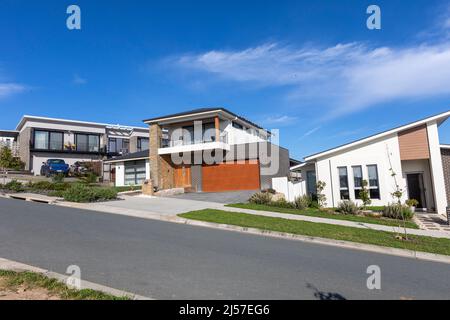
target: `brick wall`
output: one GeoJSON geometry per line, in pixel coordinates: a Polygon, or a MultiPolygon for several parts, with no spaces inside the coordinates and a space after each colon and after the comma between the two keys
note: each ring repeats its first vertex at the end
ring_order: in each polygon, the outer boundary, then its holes
{"type": "Polygon", "coordinates": [[[447,201],[448,203],[450,200],[450,149],[445,149],[441,148],[441,153],[443,168],[444,176],[447,201]]]}
{"type": "Polygon", "coordinates": [[[160,146],[161,142],[162,131],[160,126],[156,124],[152,124],[150,127],[149,158],[150,162],[150,170],[151,178],[153,185],[161,189],[168,189],[174,187],[174,173],[171,161],[169,156],[166,157],[158,155],[158,150],[160,146]]]}
{"type": "Polygon", "coordinates": [[[18,140],[19,148],[19,156],[21,160],[25,163],[25,170],[29,170],[31,169],[30,148],[31,132],[31,128],[26,128],[20,132],[18,140]]]}

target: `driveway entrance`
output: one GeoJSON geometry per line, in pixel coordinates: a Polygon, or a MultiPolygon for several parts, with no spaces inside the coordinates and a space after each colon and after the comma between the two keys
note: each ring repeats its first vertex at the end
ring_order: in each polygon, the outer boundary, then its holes
{"type": "Polygon", "coordinates": [[[191,193],[187,193],[171,196],[173,198],[192,200],[219,203],[226,204],[247,202],[250,197],[255,193],[260,190],[243,190],[241,191],[219,192],[207,192],[191,193]]]}

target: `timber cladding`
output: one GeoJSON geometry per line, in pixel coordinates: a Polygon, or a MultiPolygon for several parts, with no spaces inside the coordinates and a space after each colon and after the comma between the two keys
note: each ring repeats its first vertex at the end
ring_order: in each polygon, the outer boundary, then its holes
{"type": "Polygon", "coordinates": [[[429,159],[430,157],[428,138],[426,125],[422,125],[417,127],[402,131],[398,133],[399,146],[400,150],[400,156],[401,160],[410,160],[429,159]]]}
{"type": "Polygon", "coordinates": [[[248,160],[246,161],[227,162],[213,165],[203,165],[202,170],[202,190],[205,192],[216,192],[242,190],[253,190],[260,189],[260,168],[258,160],[248,160]]]}

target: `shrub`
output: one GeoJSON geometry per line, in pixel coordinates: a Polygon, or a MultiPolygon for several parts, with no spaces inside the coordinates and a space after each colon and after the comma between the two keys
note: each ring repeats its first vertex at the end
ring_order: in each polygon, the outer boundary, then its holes
{"type": "Polygon", "coordinates": [[[280,198],[280,199],[275,201],[271,201],[269,204],[272,206],[283,208],[295,208],[295,204],[291,202],[289,202],[285,199],[284,198],[280,198]]]}
{"type": "Polygon", "coordinates": [[[92,172],[88,172],[85,176],[80,178],[80,180],[84,183],[90,185],[88,184],[93,184],[97,182],[97,176],[96,174],[92,172]]]}
{"type": "Polygon", "coordinates": [[[16,180],[12,180],[4,185],[4,189],[16,192],[21,192],[25,191],[25,188],[22,183],[16,180]]]}
{"type": "Polygon", "coordinates": [[[305,195],[297,197],[294,200],[295,207],[300,210],[303,210],[307,208],[311,205],[312,200],[308,195],[305,195]]]}
{"type": "Polygon", "coordinates": [[[359,193],[359,196],[363,203],[363,207],[365,210],[367,206],[371,204],[370,194],[368,188],[367,189],[368,184],[367,180],[362,180],[362,184],[361,187],[362,187],[359,193]]]}
{"type": "Polygon", "coordinates": [[[405,200],[407,201],[405,202],[407,206],[411,207],[415,207],[420,203],[415,199],[407,199],[409,200],[405,200]]]}
{"type": "Polygon", "coordinates": [[[317,200],[312,200],[309,206],[310,208],[315,209],[320,209],[320,206],[317,200]]]}
{"type": "Polygon", "coordinates": [[[394,219],[403,220],[403,219],[408,220],[412,219],[413,215],[414,217],[414,212],[412,212],[408,206],[403,205],[395,203],[391,204],[389,204],[385,206],[382,213],[383,217],[394,219]]]}
{"type": "Polygon", "coordinates": [[[39,181],[37,182],[28,184],[28,187],[33,190],[37,190],[52,191],[50,190],[58,191],[62,191],[68,189],[70,186],[70,184],[65,182],[57,183],[46,181],[39,181]]]}
{"type": "Polygon", "coordinates": [[[52,176],[52,182],[57,183],[62,183],[64,181],[65,175],[61,173],[59,173],[57,174],[52,176]]]}
{"type": "Polygon", "coordinates": [[[272,188],[267,188],[269,189],[265,189],[260,192],[265,193],[276,194],[276,190],[272,188]]]}
{"type": "Polygon", "coordinates": [[[323,181],[317,181],[316,185],[317,197],[317,202],[319,207],[321,208],[326,206],[326,202],[327,200],[326,196],[323,192],[324,188],[325,190],[326,183],[323,181]]]}
{"type": "Polygon", "coordinates": [[[21,170],[24,168],[25,164],[18,158],[13,156],[12,151],[7,147],[2,147],[0,151],[0,167],[5,168],[17,170],[21,170]]]}
{"type": "Polygon", "coordinates": [[[355,215],[359,213],[360,212],[360,208],[352,201],[348,200],[345,200],[338,203],[337,211],[343,214],[348,215],[355,215]]]}
{"type": "Polygon", "coordinates": [[[113,188],[108,188],[92,187],[82,184],[74,184],[68,189],[61,193],[65,201],[76,202],[90,202],[110,200],[117,198],[117,191],[113,188]]]}
{"type": "Polygon", "coordinates": [[[270,203],[272,198],[272,194],[268,192],[259,192],[252,195],[249,200],[250,203],[259,204],[268,204],[270,203]]]}

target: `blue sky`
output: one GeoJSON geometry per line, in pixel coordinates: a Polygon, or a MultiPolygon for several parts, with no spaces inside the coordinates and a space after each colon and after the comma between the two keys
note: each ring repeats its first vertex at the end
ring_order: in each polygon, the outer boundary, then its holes
{"type": "MultiPolygon", "coordinates": [[[[292,157],[301,158],[306,155],[437,113],[450,110],[450,1],[357,1],[353,0],[283,1],[107,1],[61,0],[47,1],[3,0],[0,5],[0,129],[13,129],[23,114],[135,125],[142,125],[141,119],[207,106],[223,106],[270,129],[280,128],[280,144],[289,148],[292,157]],[[66,27],[66,7],[71,4],[80,5],[82,13],[82,31],[69,31],[66,27]],[[371,4],[380,5],[382,17],[382,30],[366,29],[366,7],[371,4]]],[[[450,143],[450,124],[444,124],[440,130],[441,142],[450,143]]]]}

